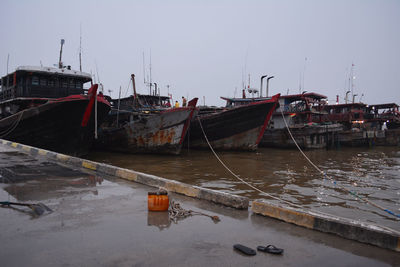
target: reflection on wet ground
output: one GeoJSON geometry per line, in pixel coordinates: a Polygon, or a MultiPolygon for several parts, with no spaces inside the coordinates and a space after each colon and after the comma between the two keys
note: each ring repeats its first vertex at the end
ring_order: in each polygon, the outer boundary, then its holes
{"type": "MultiPolygon", "coordinates": [[[[361,202],[340,188],[340,185],[398,214],[400,213],[400,148],[386,147],[377,147],[372,149],[362,148],[343,148],[339,150],[320,150],[306,151],[306,156],[327,174],[328,179],[314,169],[298,151],[261,148],[255,153],[247,152],[219,152],[220,159],[236,174],[258,188],[268,193],[299,205],[335,215],[379,224],[399,230],[400,222],[394,217],[365,203],[361,202]]],[[[101,152],[94,152],[89,155],[89,159],[172,179],[191,184],[249,197],[254,199],[266,197],[234,178],[217,160],[210,151],[193,151],[185,151],[181,156],[147,155],[135,155],[101,152]]]]}

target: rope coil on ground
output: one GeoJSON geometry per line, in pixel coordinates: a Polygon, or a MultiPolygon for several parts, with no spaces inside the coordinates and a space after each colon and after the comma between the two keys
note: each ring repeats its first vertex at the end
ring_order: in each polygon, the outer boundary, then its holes
{"type": "Polygon", "coordinates": [[[219,222],[220,220],[218,216],[213,216],[200,212],[191,210],[187,210],[182,208],[179,203],[177,203],[172,200],[171,199],[168,211],[170,220],[176,223],[179,221],[177,220],[183,219],[190,216],[199,215],[210,217],[213,221],[215,223],[219,222]]]}

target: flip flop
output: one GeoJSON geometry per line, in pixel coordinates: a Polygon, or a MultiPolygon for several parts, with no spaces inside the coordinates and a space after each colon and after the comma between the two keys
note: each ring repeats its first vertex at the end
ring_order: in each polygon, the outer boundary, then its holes
{"type": "Polygon", "coordinates": [[[256,251],[250,248],[240,244],[235,244],[233,247],[237,250],[238,250],[243,253],[247,255],[251,255],[252,256],[256,255],[256,251]]]}
{"type": "Polygon", "coordinates": [[[265,247],[263,246],[259,246],[258,245],[257,250],[264,252],[267,252],[273,254],[282,254],[284,250],[285,249],[278,248],[273,245],[269,245],[265,247]]]}

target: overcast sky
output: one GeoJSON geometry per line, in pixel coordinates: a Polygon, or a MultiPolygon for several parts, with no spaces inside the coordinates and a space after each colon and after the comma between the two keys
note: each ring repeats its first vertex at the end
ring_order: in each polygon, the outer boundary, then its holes
{"type": "Polygon", "coordinates": [[[400,104],[400,1],[379,0],[285,1],[237,1],[117,1],[55,1],[1,0],[0,31],[0,72],[3,77],[7,72],[7,58],[9,54],[9,72],[22,65],[38,65],[51,66],[58,62],[61,37],[66,40],[63,50],[63,63],[79,70],[79,50],[80,28],[82,29],[82,46],[83,70],[96,75],[104,85],[107,94],[110,89],[113,97],[117,97],[121,85],[123,96],[133,93],[128,86],[131,72],[136,75],[136,83],[139,93],[148,93],[148,88],[144,86],[143,67],[143,52],[145,56],[146,74],[148,76],[151,50],[152,80],[160,86],[162,94],[167,95],[167,84],[174,99],[184,97],[199,97],[202,105],[204,96],[207,105],[225,105],[219,96],[240,96],[243,80],[248,84],[249,74],[251,87],[260,88],[260,75],[276,76],[270,82],[270,94],[294,94],[300,91],[317,92],[328,96],[332,104],[339,94],[341,103],[348,88],[352,63],[354,76],[354,90],[357,102],[363,93],[361,101],[370,104],[393,102],[400,104]]]}

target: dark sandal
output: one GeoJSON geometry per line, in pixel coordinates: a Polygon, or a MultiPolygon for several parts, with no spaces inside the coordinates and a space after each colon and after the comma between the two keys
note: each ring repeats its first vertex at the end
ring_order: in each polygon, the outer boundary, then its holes
{"type": "Polygon", "coordinates": [[[278,248],[273,245],[269,245],[265,247],[263,246],[259,246],[258,245],[257,250],[264,252],[267,252],[273,254],[282,254],[284,250],[285,249],[278,248]]]}
{"type": "Polygon", "coordinates": [[[256,251],[250,248],[240,244],[235,244],[233,247],[237,250],[238,250],[243,253],[247,255],[256,255],[256,251]]]}

